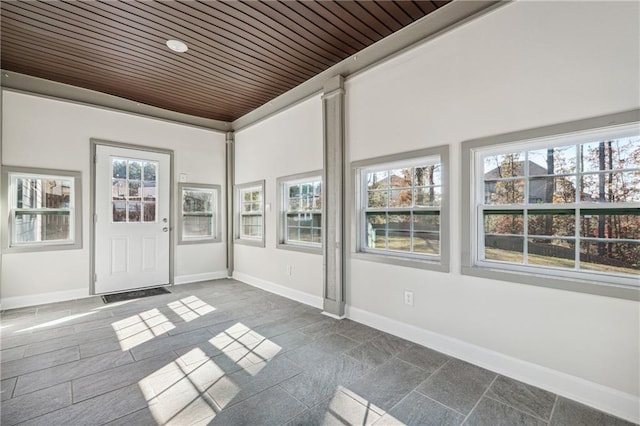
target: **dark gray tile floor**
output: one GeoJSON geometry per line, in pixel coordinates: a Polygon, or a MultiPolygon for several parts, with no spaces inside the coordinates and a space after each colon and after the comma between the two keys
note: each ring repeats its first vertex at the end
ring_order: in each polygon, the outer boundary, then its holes
{"type": "Polygon", "coordinates": [[[3,312],[0,330],[1,425],[52,425],[346,425],[628,425],[632,424],[569,400],[349,320],[338,321],[322,315],[320,311],[233,280],[222,280],[173,287],[171,294],[106,305],[98,297],[3,312]]]}

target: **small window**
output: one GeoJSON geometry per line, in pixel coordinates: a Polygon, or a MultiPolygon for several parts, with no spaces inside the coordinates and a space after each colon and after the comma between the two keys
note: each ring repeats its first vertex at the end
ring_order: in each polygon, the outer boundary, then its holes
{"type": "Polygon", "coordinates": [[[471,259],[466,259],[466,272],[473,273],[473,269],[510,273],[511,280],[519,274],[531,276],[548,275],[550,280],[562,279],[601,285],[619,285],[640,286],[640,127],[636,124],[554,135],[499,144],[478,144],[466,154],[473,165],[471,192],[473,218],[470,219],[473,250],[471,259]]]}
{"type": "Polygon", "coordinates": [[[278,248],[282,248],[315,253],[321,253],[322,233],[322,178],[321,171],[279,178],[277,182],[279,199],[278,242],[278,248]]]}
{"type": "Polygon", "coordinates": [[[153,161],[146,161],[134,159],[118,158],[112,158],[111,164],[112,174],[112,215],[111,219],[113,223],[157,223],[156,204],[157,178],[158,163],[153,161]]]}
{"type": "Polygon", "coordinates": [[[220,242],[220,199],[221,185],[216,185],[179,183],[179,191],[181,203],[181,210],[179,228],[179,244],[187,244],[220,242]]]}
{"type": "Polygon", "coordinates": [[[358,180],[358,221],[357,252],[378,261],[444,271],[448,271],[448,223],[447,172],[446,168],[448,152],[447,146],[354,163],[354,171],[358,180]]]}
{"type": "Polygon", "coordinates": [[[3,223],[7,228],[7,239],[4,244],[6,251],[35,251],[61,249],[74,249],[82,247],[81,224],[80,211],[80,173],[55,170],[34,169],[5,166],[3,172],[4,191],[7,195],[8,223],[3,223]]]}
{"type": "Polygon", "coordinates": [[[264,230],[264,181],[259,181],[240,185],[236,185],[237,215],[236,228],[235,234],[237,243],[264,247],[265,243],[264,230]]]}

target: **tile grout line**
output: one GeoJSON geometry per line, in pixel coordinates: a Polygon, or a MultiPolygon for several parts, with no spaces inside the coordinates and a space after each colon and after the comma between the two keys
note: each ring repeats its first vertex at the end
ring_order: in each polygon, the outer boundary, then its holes
{"type": "Polygon", "coordinates": [[[548,424],[551,424],[551,422],[555,413],[555,411],[559,402],[559,399],[560,397],[557,393],[556,396],[550,415],[548,424]]]}
{"type": "Polygon", "coordinates": [[[466,416],[461,424],[462,425],[464,425],[468,420],[471,415],[477,407],[483,398],[488,392],[500,375],[494,372],[495,376],[494,378],[491,382],[487,387],[483,393],[466,416]]]}
{"type": "Polygon", "coordinates": [[[526,415],[542,421],[547,424],[549,423],[549,420],[545,420],[542,418],[538,416],[525,411],[510,404],[506,402],[492,397],[487,395],[485,395],[485,397],[493,401],[506,406],[517,411],[526,415]]]}

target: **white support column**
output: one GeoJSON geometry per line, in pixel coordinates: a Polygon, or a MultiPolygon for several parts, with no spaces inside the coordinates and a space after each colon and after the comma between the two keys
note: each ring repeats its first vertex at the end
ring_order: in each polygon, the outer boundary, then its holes
{"type": "Polygon", "coordinates": [[[323,208],[322,212],[323,230],[323,253],[324,287],[323,292],[324,300],[323,305],[324,313],[339,318],[344,317],[345,294],[344,284],[345,276],[344,270],[345,266],[344,194],[344,158],[345,154],[344,127],[345,123],[344,114],[344,78],[339,75],[326,82],[322,99],[323,115],[323,160],[324,164],[323,179],[323,208]]]}
{"type": "Polygon", "coordinates": [[[227,205],[226,223],[227,233],[226,231],[227,247],[227,276],[232,278],[234,269],[234,204],[235,158],[234,132],[231,131],[226,133],[226,207],[227,205]]]}

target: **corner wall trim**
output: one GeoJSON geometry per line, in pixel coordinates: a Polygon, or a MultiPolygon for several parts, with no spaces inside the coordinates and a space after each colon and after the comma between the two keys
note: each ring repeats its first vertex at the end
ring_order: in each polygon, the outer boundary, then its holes
{"type": "Polygon", "coordinates": [[[90,297],[88,288],[77,288],[77,289],[61,291],[42,293],[32,295],[11,297],[2,298],[0,301],[0,305],[3,310],[19,308],[44,304],[60,302],[90,297]]]}
{"type": "Polygon", "coordinates": [[[549,391],[635,423],[640,423],[640,398],[636,396],[565,373],[515,358],[469,343],[358,308],[346,305],[346,317],[352,320],[389,333],[482,367],[503,375],[549,391]]]}
{"type": "Polygon", "coordinates": [[[297,290],[278,284],[255,277],[249,275],[238,271],[233,271],[233,278],[244,283],[299,302],[322,310],[323,304],[323,297],[314,295],[297,290]]]}
{"type": "Polygon", "coordinates": [[[222,271],[217,271],[205,273],[194,274],[175,276],[174,280],[174,284],[177,285],[206,281],[212,280],[223,279],[227,278],[227,270],[220,270],[222,271]]]}

